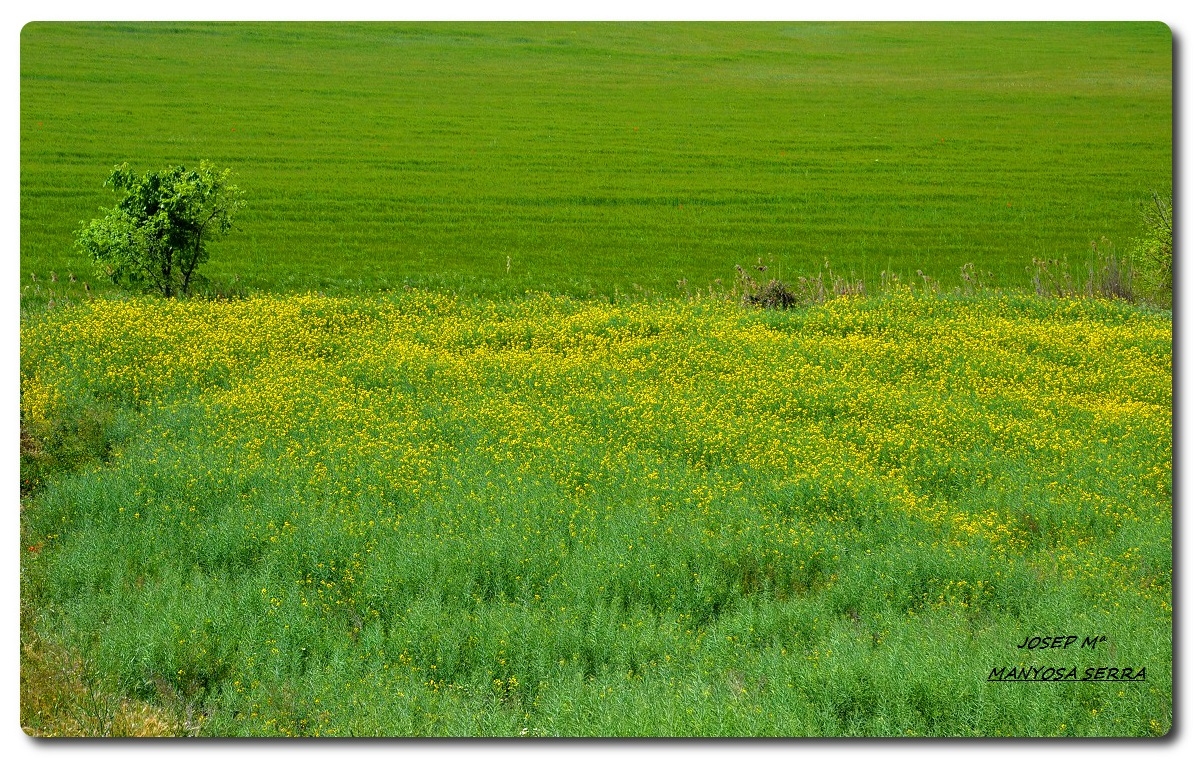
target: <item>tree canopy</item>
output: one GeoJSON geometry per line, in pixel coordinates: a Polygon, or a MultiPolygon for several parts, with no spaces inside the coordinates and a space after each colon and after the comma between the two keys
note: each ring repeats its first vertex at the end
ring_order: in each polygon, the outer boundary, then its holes
{"type": "Polygon", "coordinates": [[[242,191],[231,183],[231,169],[218,169],[208,161],[201,161],[197,169],[174,166],[137,176],[126,163],[115,166],[104,184],[125,195],[110,209],[101,209],[105,214],[85,224],[78,232],[76,241],[79,248],[90,256],[100,273],[116,282],[156,291],[167,297],[188,294],[199,266],[209,258],[207,243],[232,228],[235,214],[243,207],[242,191]]]}

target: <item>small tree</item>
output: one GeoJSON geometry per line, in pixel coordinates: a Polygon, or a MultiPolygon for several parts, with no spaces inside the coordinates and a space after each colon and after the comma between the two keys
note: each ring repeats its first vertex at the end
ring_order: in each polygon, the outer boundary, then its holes
{"type": "Polygon", "coordinates": [[[187,294],[198,267],[208,259],[207,242],[232,228],[234,214],[243,207],[242,192],[228,181],[233,177],[230,169],[219,170],[203,160],[197,170],[176,166],[138,176],[125,163],[115,167],[104,184],[126,194],[112,209],[101,209],[106,214],[84,225],[77,233],[76,245],[93,259],[99,273],[113,280],[157,291],[166,297],[187,294]]]}

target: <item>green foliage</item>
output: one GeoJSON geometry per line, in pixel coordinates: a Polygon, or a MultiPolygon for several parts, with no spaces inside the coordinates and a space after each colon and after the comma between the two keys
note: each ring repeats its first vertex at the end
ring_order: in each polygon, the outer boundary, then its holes
{"type": "Polygon", "coordinates": [[[1150,200],[1143,204],[1142,215],[1143,235],[1134,241],[1132,251],[1144,276],[1163,302],[1169,304],[1172,299],[1173,283],[1173,211],[1172,194],[1162,195],[1153,191],[1150,200]]]}
{"type": "Polygon", "coordinates": [[[105,183],[116,191],[125,193],[124,197],[101,217],[86,224],[77,232],[77,247],[92,258],[99,273],[119,283],[143,287],[169,297],[188,293],[198,267],[209,258],[207,242],[231,229],[235,213],[243,206],[242,193],[231,181],[231,169],[220,170],[204,160],[197,169],[174,166],[138,177],[125,163],[115,167],[105,183]]]}
{"type": "Polygon", "coordinates": [[[1117,299],[915,295],[897,289],[873,298],[832,298],[804,309],[743,309],[735,299],[607,304],[542,296],[491,302],[412,290],[383,297],[261,296],[219,304],[192,299],[103,299],[29,316],[21,327],[24,418],[51,418],[62,399],[97,397],[129,410],[124,434],[105,465],[52,476],[23,515],[22,573],[42,572],[38,635],[78,656],[130,700],[202,718],[202,735],[412,735],[1149,736],[1171,727],[1172,319],[1117,299]],[[984,680],[994,666],[1149,667],[1146,683],[996,684],[984,680]],[[1107,635],[1113,650],[1025,653],[1016,643],[1049,632],[1107,635]]]}
{"type": "MultiPolygon", "coordinates": [[[[40,487],[22,512],[22,607],[34,596],[34,634],[82,659],[129,703],[175,708],[208,735],[1160,735],[1171,728],[1171,334],[1169,318],[1116,301],[994,297],[986,288],[1020,281],[1023,259],[1081,247],[1091,236],[1130,237],[1132,189],[1170,169],[1171,35],[1163,24],[210,25],[33,23],[22,29],[22,476],[40,487]],[[254,264],[238,278],[213,260],[201,285],[202,246],[170,248],[162,220],[137,227],[114,210],[79,233],[105,252],[104,274],[149,288],[228,301],[93,298],[61,243],[94,200],[68,193],[112,153],[168,164],[182,145],[250,169],[261,208],[225,250],[254,264]],[[1074,663],[1149,665],[1149,681],[1123,690],[1074,683],[1051,693],[983,682],[988,667],[1010,663],[1017,637],[1074,626],[1109,634],[1121,660],[1090,653],[1074,663]],[[790,279],[756,283],[762,301],[811,308],[740,310],[749,282],[713,302],[606,304],[521,296],[528,287],[584,295],[716,278],[735,259],[776,255],[790,279]],[[379,298],[245,298],[246,289],[357,291],[406,284],[519,297],[486,303],[413,290],[379,298]],[[927,296],[955,269],[972,299],[911,297],[915,267],[927,296]],[[163,285],[126,255],[138,246],[170,261],[163,285]],[[884,297],[836,299],[857,294],[886,260],[884,297]],[[853,275],[790,276],[817,267],[827,251],[853,275]],[[92,396],[115,411],[86,411],[92,396]]],[[[109,183],[132,196],[129,170],[109,183]]],[[[23,668],[24,679],[65,670],[23,668]]]]}
{"type": "Polygon", "coordinates": [[[22,420],[20,430],[20,466],[22,495],[33,493],[54,475],[77,469],[89,463],[106,460],[115,439],[112,410],[98,405],[75,409],[69,409],[49,420],[22,420]]]}

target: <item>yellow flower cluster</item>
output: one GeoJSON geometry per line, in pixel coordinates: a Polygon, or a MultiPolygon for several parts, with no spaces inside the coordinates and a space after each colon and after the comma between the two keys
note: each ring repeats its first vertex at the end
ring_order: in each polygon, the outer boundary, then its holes
{"type": "Polygon", "coordinates": [[[35,376],[22,382],[20,405],[20,414],[22,422],[27,425],[36,426],[44,426],[55,417],[62,404],[61,394],[56,387],[47,384],[35,376]]]}
{"type": "MultiPolygon", "coordinates": [[[[602,511],[634,511],[666,535],[684,529],[715,545],[730,539],[757,555],[762,578],[784,562],[807,562],[820,525],[855,531],[861,520],[900,517],[931,525],[945,547],[987,542],[995,553],[1024,553],[1047,532],[1076,539],[1136,519],[1168,521],[1171,472],[1171,326],[1169,318],[1097,301],[918,298],[839,299],[803,312],[750,312],[726,304],[673,302],[611,305],[544,296],[500,302],[461,302],[445,295],[413,291],[390,297],[267,296],[234,302],[102,300],[22,324],[22,415],[43,418],[61,394],[80,393],[160,412],[197,408],[188,434],[206,440],[240,473],[302,481],[290,522],[257,518],[252,494],[243,494],[246,525],[269,541],[285,540],[308,510],[320,510],[329,528],[363,539],[366,554],[385,531],[400,531],[433,495],[461,506],[440,516],[440,541],[476,530],[521,530],[527,546],[581,541],[605,519],[592,495],[623,488],[625,499],[602,499],[602,511]],[[501,497],[534,487],[555,489],[567,535],[554,533],[540,512],[501,497]],[[480,467],[477,477],[458,478],[465,467],[480,467]]],[[[328,608],[348,603],[368,563],[360,557],[297,580],[304,604],[328,608]]],[[[1100,572],[1133,578],[1132,556],[1100,563],[1100,572]]],[[[1169,587],[1154,580],[1137,587],[1168,605],[1169,587]]],[[[970,598],[960,581],[943,587],[938,601],[970,598]]],[[[164,421],[153,434],[168,448],[179,433],[164,421]]],[[[637,549],[628,545],[623,566],[632,568],[637,549]]]]}

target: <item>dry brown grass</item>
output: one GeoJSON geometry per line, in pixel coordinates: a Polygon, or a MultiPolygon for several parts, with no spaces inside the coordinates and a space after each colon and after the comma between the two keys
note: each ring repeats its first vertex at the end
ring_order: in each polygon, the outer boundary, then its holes
{"type": "Polygon", "coordinates": [[[120,697],[91,683],[82,661],[65,650],[49,643],[35,633],[22,630],[20,696],[20,718],[22,729],[32,737],[148,737],[181,736],[190,733],[183,721],[164,709],[141,701],[120,697]]]}

